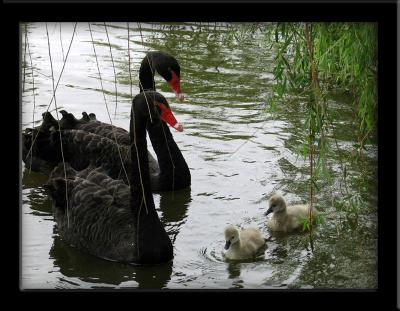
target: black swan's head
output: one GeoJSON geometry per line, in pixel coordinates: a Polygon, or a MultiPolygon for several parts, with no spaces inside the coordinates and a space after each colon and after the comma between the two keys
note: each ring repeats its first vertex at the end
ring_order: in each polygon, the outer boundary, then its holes
{"type": "Polygon", "coordinates": [[[181,93],[180,82],[180,66],[176,59],[172,56],[164,52],[160,52],[155,56],[156,58],[157,70],[160,75],[165,79],[171,88],[175,93],[178,99],[183,100],[183,94],[181,93]]]}
{"type": "Polygon", "coordinates": [[[177,121],[172,111],[168,102],[163,95],[155,91],[145,91],[135,96],[133,100],[134,110],[138,111],[143,115],[150,119],[151,122],[160,122],[161,120],[165,122],[178,131],[183,132],[183,126],[179,123],[177,121]]]}
{"type": "Polygon", "coordinates": [[[180,82],[181,77],[180,72],[180,66],[176,58],[169,54],[163,51],[156,51],[154,52],[148,52],[145,57],[142,61],[141,70],[146,67],[150,66],[152,76],[154,75],[154,71],[156,71],[166,80],[170,87],[175,93],[178,100],[183,101],[184,97],[181,91],[180,82]]]}

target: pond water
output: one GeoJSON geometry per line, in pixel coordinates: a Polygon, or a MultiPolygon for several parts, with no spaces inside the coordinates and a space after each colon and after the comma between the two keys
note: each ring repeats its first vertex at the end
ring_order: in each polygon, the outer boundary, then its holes
{"type": "MultiPolygon", "coordinates": [[[[51,202],[42,186],[48,177],[31,171],[21,164],[21,254],[20,285],[22,289],[158,288],[177,289],[220,289],[237,288],[254,289],[315,288],[377,288],[377,145],[367,145],[359,160],[347,163],[347,187],[359,197],[361,208],[355,220],[346,217],[346,212],[336,209],[334,204],[342,198],[340,158],[349,155],[356,140],[353,113],[347,97],[339,92],[333,93],[328,104],[338,112],[336,135],[341,152],[333,151],[329,156],[329,165],[333,179],[332,183],[321,181],[314,201],[326,220],[314,230],[314,252],[310,248],[307,234],[272,234],[266,225],[267,198],[276,191],[283,193],[289,203],[306,202],[309,196],[308,162],[296,153],[305,134],[303,126],[305,115],[301,99],[279,105],[275,113],[265,111],[272,91],[274,50],[267,49],[260,34],[239,41],[227,35],[230,28],[223,24],[193,23],[142,24],[130,23],[130,40],[133,96],[138,93],[138,69],[146,51],[164,50],[175,56],[181,65],[182,89],[186,96],[184,102],[178,102],[161,76],[156,76],[156,87],[169,101],[179,122],[183,123],[185,130],[181,133],[174,131],[173,135],[189,166],[192,177],[192,188],[174,192],[155,193],[154,198],[158,213],[174,245],[174,259],[170,263],[156,266],[135,266],[105,261],[84,253],[64,243],[58,234],[52,214],[51,202]],[[265,253],[254,261],[228,262],[222,256],[224,227],[231,223],[244,227],[256,226],[269,241],[265,253]]],[[[108,116],[104,101],[87,23],[78,23],[66,64],[56,92],[56,105],[80,118],[82,111],[97,113],[97,119],[108,123],[108,116]]],[[[29,47],[24,54],[25,24],[21,25],[21,53],[27,64],[22,70],[22,129],[38,125],[52,98],[52,82],[45,23],[31,23],[26,26],[29,47]],[[35,99],[33,93],[32,68],[33,69],[35,99]]],[[[126,23],[107,23],[117,78],[118,102],[116,107],[114,91],[114,72],[104,25],[93,23],[92,28],[101,73],[113,124],[129,130],[130,96],[126,23]]],[[[48,29],[55,83],[61,72],[74,28],[72,23],[48,23],[48,29]]],[[[50,110],[55,117],[53,102],[50,110]]]]}

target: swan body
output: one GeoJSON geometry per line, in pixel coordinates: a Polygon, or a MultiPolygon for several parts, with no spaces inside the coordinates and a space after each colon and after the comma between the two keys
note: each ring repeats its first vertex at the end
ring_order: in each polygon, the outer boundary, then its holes
{"type": "MultiPolygon", "coordinates": [[[[266,215],[272,214],[272,216],[268,219],[267,223],[269,228],[273,231],[291,232],[297,230],[301,229],[302,225],[301,218],[309,218],[310,209],[310,205],[303,204],[291,205],[287,206],[283,196],[278,194],[274,194],[269,200],[269,208],[266,213],[266,215]]],[[[313,207],[312,213],[316,214],[318,211],[313,207]]]]}
{"type": "Polygon", "coordinates": [[[80,119],[76,119],[74,115],[64,110],[61,110],[62,117],[60,121],[60,125],[62,129],[71,129],[82,130],[87,132],[92,133],[105,137],[112,139],[119,144],[124,145],[131,145],[130,136],[128,131],[122,128],[113,125],[98,121],[96,118],[95,114],[91,113],[91,117],[85,112],[82,113],[83,117],[80,119]]]}
{"type": "Polygon", "coordinates": [[[258,229],[254,228],[248,228],[243,230],[239,230],[236,226],[230,225],[225,228],[224,233],[226,243],[224,256],[229,259],[234,260],[240,260],[252,258],[256,257],[256,256],[265,244],[265,240],[262,236],[258,229]]]}
{"type": "Polygon", "coordinates": [[[156,264],[166,262],[173,258],[173,251],[172,244],[159,219],[155,207],[150,185],[150,175],[148,167],[146,132],[150,122],[149,118],[160,122],[158,111],[158,101],[160,94],[146,94],[153,95],[149,111],[142,93],[133,98],[130,127],[130,132],[132,137],[130,174],[132,175],[130,187],[121,181],[111,178],[103,167],[96,168],[92,165],[78,172],[67,163],[65,173],[62,162],[54,169],[45,187],[53,200],[53,212],[61,238],[69,244],[83,251],[104,259],[128,263],[147,264],[156,264]],[[67,180],[63,177],[66,172],[67,180]],[[68,205],[66,199],[66,194],[68,198],[68,205]]]}
{"type": "MultiPolygon", "coordinates": [[[[79,133],[80,140],[71,140],[75,143],[78,141],[83,142],[82,137],[86,134],[83,132],[87,132],[89,140],[96,136],[91,134],[96,134],[99,138],[104,137],[108,139],[108,145],[114,146],[117,152],[119,145],[121,154],[124,155],[128,152],[130,143],[131,144],[129,132],[122,128],[98,121],[94,113],[87,114],[86,112],[82,112],[82,119],[77,119],[73,114],[63,110],[60,111],[62,117],[59,123],[49,112],[45,112],[42,116],[43,116],[42,128],[38,127],[36,128],[35,135],[39,130],[43,133],[49,132],[49,134],[56,131],[60,127],[63,131],[62,133],[70,136],[73,133],[79,133]]],[[[151,174],[155,174],[160,172],[157,160],[149,153],[149,165],[151,174]]],[[[78,154],[85,163],[89,161],[94,160],[91,155],[95,152],[89,150],[89,153],[78,154]]],[[[36,165],[32,169],[35,171],[39,170],[48,175],[50,173],[48,170],[47,165],[43,165],[43,169],[42,169],[36,165]]],[[[73,154],[73,152],[75,145],[69,146],[66,140],[63,145],[73,154]]],[[[75,169],[82,169],[82,166],[76,166],[70,159],[69,161],[75,169]]],[[[94,151],[97,153],[101,153],[107,152],[107,146],[104,152],[98,148],[94,151]]],[[[108,156],[110,162],[112,157],[118,154],[113,153],[108,156]]],[[[110,172],[111,176],[116,177],[114,173],[110,172]]],[[[23,139],[28,139],[31,141],[27,136],[23,139]]],[[[25,141],[23,145],[28,145],[25,141]]],[[[103,145],[107,145],[104,141],[103,145]]],[[[107,157],[106,153],[104,156],[107,157]]]]}

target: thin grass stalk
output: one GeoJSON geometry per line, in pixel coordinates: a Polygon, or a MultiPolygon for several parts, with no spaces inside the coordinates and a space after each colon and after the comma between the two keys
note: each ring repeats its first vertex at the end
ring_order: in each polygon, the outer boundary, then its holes
{"type": "Polygon", "coordinates": [[[130,91],[131,101],[133,98],[132,83],[131,66],[130,49],[130,33],[129,22],[127,22],[127,26],[128,36],[127,40],[128,46],[128,65],[129,77],[130,87],[130,91]]]}
{"type": "MultiPolygon", "coordinates": [[[[32,124],[32,128],[34,128],[35,120],[35,111],[36,107],[35,92],[35,86],[33,68],[33,64],[30,47],[29,45],[28,36],[26,36],[26,45],[28,49],[28,53],[30,61],[31,72],[32,78],[32,85],[33,103],[32,124]]],[[[29,169],[29,173],[31,173],[31,169],[33,158],[32,152],[30,155],[30,162],[29,169]]],[[[31,148],[32,150],[33,145],[33,141],[32,140],[31,148]]]]}
{"type": "Polygon", "coordinates": [[[68,229],[70,224],[69,219],[69,205],[67,183],[66,169],[63,148],[61,129],[60,123],[59,121],[58,110],[55,93],[54,75],[52,59],[51,55],[51,51],[50,40],[48,32],[47,22],[45,23],[46,27],[46,31],[48,44],[48,48],[50,64],[51,69],[52,85],[54,102],[56,110],[56,113],[58,124],[60,142],[61,154],[63,163],[65,182],[65,191],[66,201],[67,223],[68,229]]]}
{"type": "Polygon", "coordinates": [[[111,45],[107,28],[106,24],[104,21],[104,26],[108,42],[110,53],[113,68],[114,76],[115,96],[115,102],[116,102],[114,118],[116,115],[118,101],[117,82],[117,77],[115,69],[115,66],[113,58],[112,50],[111,45]]]}
{"type": "MultiPolygon", "coordinates": [[[[72,44],[75,35],[77,23],[77,21],[74,26],[74,28],[72,36],[67,53],[64,63],[55,88],[53,91],[53,95],[49,104],[47,107],[46,112],[48,112],[51,105],[54,99],[55,94],[57,90],[60,80],[64,71],[64,70],[68,57],[72,44]]],[[[40,131],[42,127],[43,123],[42,123],[39,128],[39,130],[36,134],[32,142],[30,150],[28,152],[27,157],[32,153],[32,149],[35,142],[40,131]]]]}
{"type": "MultiPolygon", "coordinates": [[[[103,96],[106,108],[110,123],[112,126],[112,121],[109,110],[105,94],[104,89],[103,83],[99,66],[98,59],[97,55],[94,41],[92,31],[90,24],[91,23],[88,23],[91,40],[94,53],[100,82],[103,96]]],[[[118,143],[114,127],[113,130],[112,130],[116,144],[122,167],[124,171],[127,181],[127,182],[130,187],[130,184],[127,172],[124,166],[123,160],[119,144],[118,143]]]]}
{"type": "MultiPolygon", "coordinates": [[[[153,123],[153,121],[151,115],[148,101],[147,97],[144,92],[145,91],[141,82],[139,78],[139,83],[141,88],[142,88],[145,98],[147,106],[149,111],[150,119],[151,123],[153,123]]],[[[141,29],[140,22],[137,22],[139,30],[141,37],[142,44],[144,47],[144,42],[142,33],[141,29]]],[[[149,63],[150,68],[151,66],[151,64],[149,60],[146,55],[146,57],[149,63]]],[[[154,81],[153,88],[155,91],[155,83],[154,81]]]]}
{"type": "Polygon", "coordinates": [[[26,59],[27,41],[27,25],[26,23],[24,24],[25,28],[25,32],[24,49],[24,50],[23,69],[23,79],[22,92],[26,91],[25,90],[25,85],[26,67],[26,59]]]}
{"type": "Polygon", "coordinates": [[[314,193],[313,189],[314,169],[314,151],[315,130],[312,122],[313,118],[312,114],[313,108],[316,108],[318,99],[316,96],[316,91],[319,85],[317,79],[317,75],[316,68],[313,57],[312,26],[310,23],[305,23],[305,36],[308,50],[308,54],[311,71],[310,76],[311,80],[312,92],[312,98],[310,98],[309,115],[310,113],[309,128],[309,149],[310,171],[310,181],[309,192],[310,196],[309,223],[309,234],[311,250],[313,251],[313,239],[312,235],[313,227],[312,216],[314,193]]]}
{"type": "Polygon", "coordinates": [[[60,30],[59,34],[60,38],[60,42],[62,51],[62,58],[64,62],[64,51],[63,47],[62,34],[62,24],[60,21],[60,30]]]}

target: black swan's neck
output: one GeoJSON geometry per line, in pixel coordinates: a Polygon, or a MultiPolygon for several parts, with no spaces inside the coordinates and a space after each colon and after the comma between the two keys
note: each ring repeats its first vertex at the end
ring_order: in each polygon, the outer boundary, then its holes
{"type": "Polygon", "coordinates": [[[132,198],[139,203],[138,206],[140,205],[143,198],[149,206],[150,204],[154,208],[154,204],[150,188],[150,182],[148,164],[148,158],[146,134],[146,127],[145,122],[137,117],[137,114],[131,113],[131,119],[130,130],[132,142],[131,149],[131,160],[132,164],[131,171],[131,190],[132,198]]]}
{"type": "Polygon", "coordinates": [[[142,61],[139,72],[139,88],[141,93],[145,90],[156,90],[155,87],[154,77],[155,73],[155,69],[150,55],[146,55],[146,56],[142,61]]]}
{"type": "Polygon", "coordinates": [[[157,156],[160,172],[157,179],[152,180],[152,190],[170,190],[172,191],[182,189],[191,185],[191,175],[187,164],[179,148],[174,140],[171,132],[168,126],[163,122],[159,122],[154,125],[150,124],[148,130],[153,148],[157,156]]]}
{"type": "Polygon", "coordinates": [[[146,135],[146,119],[140,117],[140,113],[137,113],[133,104],[131,115],[130,130],[132,142],[131,149],[131,160],[132,164],[131,169],[131,206],[133,211],[134,219],[136,222],[135,239],[137,243],[137,253],[136,255],[138,263],[164,262],[173,258],[173,251],[171,242],[157,215],[151,190],[146,135]]]}

